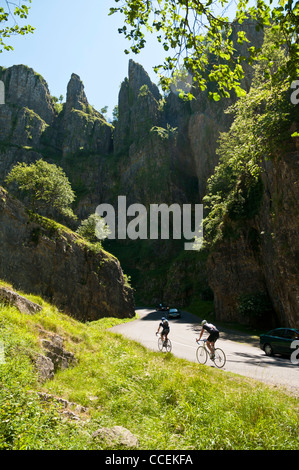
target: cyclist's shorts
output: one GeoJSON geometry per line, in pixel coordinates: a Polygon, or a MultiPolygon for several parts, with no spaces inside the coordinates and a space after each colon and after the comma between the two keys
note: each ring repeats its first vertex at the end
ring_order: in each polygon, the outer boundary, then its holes
{"type": "Polygon", "coordinates": [[[168,328],[164,329],[163,329],[161,334],[163,335],[167,335],[169,333],[170,329],[168,328]]]}
{"type": "Polygon", "coordinates": [[[207,339],[207,341],[212,342],[216,342],[216,341],[219,337],[219,333],[216,329],[216,331],[212,331],[207,339]]]}

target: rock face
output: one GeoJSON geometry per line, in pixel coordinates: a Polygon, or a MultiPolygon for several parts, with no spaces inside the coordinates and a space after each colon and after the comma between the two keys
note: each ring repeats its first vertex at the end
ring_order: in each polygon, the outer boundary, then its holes
{"type": "Polygon", "coordinates": [[[180,204],[196,202],[198,195],[198,189],[194,161],[187,136],[187,128],[190,110],[190,105],[181,103],[175,95],[170,95],[164,101],[157,87],[150,80],[149,76],[140,65],[130,59],[128,77],[122,83],[119,95],[119,117],[115,127],[113,143],[114,158],[106,161],[103,170],[108,177],[108,181],[113,181],[105,191],[105,197],[115,206],[117,195],[126,195],[128,204],[141,203],[147,207],[152,203],[180,204]],[[113,182],[116,189],[118,193],[113,191],[113,182]]]}
{"type": "Polygon", "coordinates": [[[5,83],[5,105],[0,105],[0,142],[3,146],[8,147],[16,153],[21,148],[28,150],[33,149],[40,155],[48,154],[62,157],[79,153],[91,153],[98,152],[105,155],[111,151],[112,143],[112,126],[106,122],[102,115],[90,106],[84,91],[84,87],[78,75],[73,73],[67,87],[67,102],[57,110],[49,91],[48,86],[44,79],[28,67],[20,65],[0,70],[0,79],[5,83]]]}
{"type": "Polygon", "coordinates": [[[27,108],[31,110],[49,125],[53,123],[55,114],[53,101],[50,95],[47,83],[45,81],[41,76],[33,71],[33,69],[23,65],[16,65],[4,70],[1,74],[1,79],[5,85],[5,102],[18,107],[19,108],[27,108]]]}
{"type": "Polygon", "coordinates": [[[70,155],[80,152],[96,152],[106,154],[111,150],[112,142],[112,127],[106,122],[101,114],[92,108],[89,104],[85,93],[83,84],[78,75],[73,73],[67,87],[67,99],[60,117],[58,131],[56,135],[56,147],[61,148],[63,156],[70,155]]]}
{"type": "Polygon", "coordinates": [[[293,151],[289,151],[270,161],[264,161],[263,168],[264,196],[260,212],[253,220],[246,223],[242,234],[238,239],[223,242],[214,249],[209,257],[208,270],[210,285],[214,293],[215,310],[218,318],[225,321],[240,321],[246,324],[257,319],[243,318],[238,311],[241,296],[251,295],[253,300],[261,295],[268,296],[271,303],[268,318],[265,318],[268,328],[277,324],[298,328],[299,324],[298,306],[299,302],[299,253],[298,214],[297,203],[299,195],[299,153],[294,146],[293,151]]]}
{"type": "Polygon", "coordinates": [[[67,87],[66,111],[66,112],[70,112],[74,109],[79,110],[85,112],[89,104],[85,93],[83,84],[78,75],[73,73],[67,87]]]}
{"type": "Polygon", "coordinates": [[[258,229],[261,236],[261,251],[263,272],[266,280],[267,288],[280,323],[299,328],[299,316],[298,312],[299,300],[299,243],[298,220],[299,176],[299,152],[297,147],[272,161],[264,163],[264,182],[265,188],[263,206],[257,222],[258,229]]]}
{"type": "Polygon", "coordinates": [[[145,71],[142,66],[130,59],[129,64],[128,79],[125,79],[121,85],[119,96],[119,101],[118,105],[119,117],[116,127],[114,139],[114,152],[117,154],[127,152],[131,144],[136,144],[141,140],[145,139],[150,130],[159,118],[159,101],[161,98],[158,88],[152,83],[148,75],[145,71]]]}
{"type": "Polygon", "coordinates": [[[12,283],[18,289],[40,295],[68,314],[82,321],[94,320],[107,316],[112,316],[122,318],[134,316],[134,302],[132,290],[126,286],[123,274],[119,263],[117,259],[103,251],[96,253],[92,252],[80,237],[49,220],[41,217],[36,218],[26,212],[23,205],[9,196],[7,192],[0,188],[0,277],[12,283]]]}

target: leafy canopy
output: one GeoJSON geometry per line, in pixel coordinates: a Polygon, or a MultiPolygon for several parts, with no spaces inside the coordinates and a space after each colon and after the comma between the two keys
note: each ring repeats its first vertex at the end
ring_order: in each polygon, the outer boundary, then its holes
{"type": "MultiPolygon", "coordinates": [[[[177,65],[183,65],[193,77],[194,85],[205,91],[208,82],[215,82],[217,92],[209,92],[210,97],[218,101],[221,96],[228,97],[233,89],[239,97],[245,94],[240,84],[244,74],[242,64],[246,61],[252,64],[257,57],[258,50],[250,44],[245,31],[245,22],[254,21],[258,30],[273,23],[281,32],[281,42],[287,49],[289,57],[286,65],[291,81],[298,77],[299,73],[298,55],[299,51],[298,39],[299,13],[299,3],[292,0],[278,0],[277,5],[273,7],[273,0],[266,1],[258,0],[255,5],[249,0],[237,0],[234,13],[235,19],[231,21],[225,11],[232,6],[230,0],[114,0],[121,6],[110,8],[110,15],[120,11],[124,16],[124,24],[118,31],[131,41],[131,50],[137,54],[146,46],[146,32],[155,33],[164,50],[170,52],[164,63],[155,67],[155,72],[164,71],[164,75],[161,79],[162,88],[168,89],[171,82],[171,77],[166,77],[165,72],[172,73],[177,65]],[[237,53],[232,40],[233,32],[237,38],[237,43],[248,45],[246,56],[237,53]],[[178,62],[183,58],[183,63],[178,62]],[[218,10],[219,14],[214,13],[218,10]]],[[[187,95],[189,99],[193,99],[193,95],[191,91],[187,95]]]]}
{"type": "Polygon", "coordinates": [[[5,0],[5,6],[0,6],[0,54],[5,50],[13,50],[13,46],[6,44],[6,38],[8,38],[12,35],[17,35],[15,34],[24,35],[29,33],[33,33],[34,29],[32,26],[28,25],[20,26],[17,21],[18,20],[28,19],[27,18],[29,11],[29,7],[23,3],[26,1],[31,2],[31,0],[23,0],[22,6],[20,0],[18,3],[5,0]]]}
{"type": "Polygon", "coordinates": [[[25,192],[29,198],[32,210],[35,211],[39,209],[51,211],[53,208],[61,214],[72,218],[76,218],[70,207],[75,198],[75,194],[72,189],[70,183],[63,170],[54,164],[49,164],[41,159],[33,163],[29,164],[23,163],[19,163],[14,166],[6,178],[6,184],[16,183],[20,190],[25,192]]]}
{"type": "Polygon", "coordinates": [[[288,79],[281,71],[278,81],[277,71],[287,60],[283,49],[276,47],[279,37],[279,32],[274,28],[268,28],[259,61],[255,67],[255,74],[250,91],[226,111],[235,115],[234,120],[228,132],[222,133],[219,139],[219,146],[217,150],[220,160],[213,174],[208,181],[206,195],[203,199],[206,215],[204,222],[205,244],[213,244],[227,236],[232,236],[238,232],[246,220],[253,218],[259,211],[263,193],[263,186],[261,178],[261,162],[265,159],[276,158],[287,146],[290,141],[290,134],[289,130],[292,123],[296,121],[296,107],[290,102],[290,91],[288,79]]]}

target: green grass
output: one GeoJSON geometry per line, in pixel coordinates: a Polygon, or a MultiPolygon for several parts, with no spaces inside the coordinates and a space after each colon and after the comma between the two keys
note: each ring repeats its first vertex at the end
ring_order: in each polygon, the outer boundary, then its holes
{"type": "Polygon", "coordinates": [[[0,449],[105,449],[104,444],[92,438],[92,433],[100,427],[123,425],[139,438],[140,449],[156,450],[229,449],[298,449],[298,404],[295,397],[289,395],[282,390],[270,388],[263,384],[229,373],[176,358],[171,354],[163,354],[149,351],[139,344],[109,331],[109,327],[122,322],[112,317],[84,324],[62,314],[54,307],[35,296],[27,296],[31,300],[42,303],[43,311],[35,315],[22,315],[13,307],[0,305],[0,340],[4,344],[5,364],[0,364],[0,449]],[[41,348],[42,329],[60,334],[65,340],[64,347],[75,354],[78,363],[71,368],[57,373],[54,379],[42,384],[38,381],[32,359],[41,348]],[[87,407],[88,411],[82,414],[80,421],[66,420],[54,403],[44,403],[37,396],[38,391],[52,394],[87,407]]]}

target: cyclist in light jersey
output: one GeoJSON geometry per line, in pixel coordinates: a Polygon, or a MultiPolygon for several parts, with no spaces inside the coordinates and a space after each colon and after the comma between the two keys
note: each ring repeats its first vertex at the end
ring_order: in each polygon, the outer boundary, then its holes
{"type": "Polygon", "coordinates": [[[201,324],[202,328],[200,333],[200,337],[195,341],[199,341],[202,337],[202,336],[205,330],[206,331],[210,334],[209,335],[207,339],[207,346],[211,353],[211,359],[215,358],[214,357],[214,349],[215,343],[219,337],[219,331],[213,324],[209,323],[205,320],[203,320],[201,324]]]}

